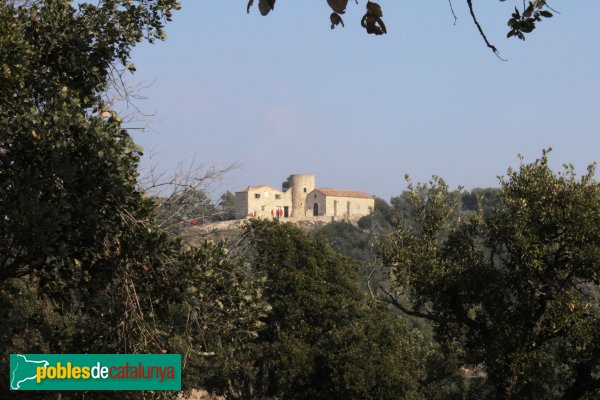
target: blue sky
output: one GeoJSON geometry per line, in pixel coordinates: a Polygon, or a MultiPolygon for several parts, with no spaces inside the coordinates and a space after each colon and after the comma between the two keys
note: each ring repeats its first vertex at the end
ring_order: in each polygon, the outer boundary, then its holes
{"type": "Polygon", "coordinates": [[[208,166],[240,163],[215,189],[215,194],[256,184],[278,185],[291,173],[315,173],[318,186],[361,190],[388,199],[405,189],[404,175],[409,173],[414,181],[425,181],[433,174],[441,176],[452,186],[476,187],[495,186],[508,167],[518,165],[518,153],[530,162],[541,155],[542,149],[552,146],[551,161],[556,168],[569,161],[583,173],[587,164],[600,159],[600,4],[597,0],[555,1],[550,4],[562,13],[540,24],[525,42],[505,38],[508,19],[516,2],[476,1],[475,6],[490,39],[509,62],[499,61],[485,46],[470,19],[465,0],[453,0],[458,19],[455,26],[447,2],[380,0],[389,34],[380,38],[367,34],[359,25],[366,1],[350,2],[344,18],[347,27],[329,30],[329,9],[325,1],[279,0],[273,13],[263,18],[256,7],[246,15],[246,1],[185,0],[167,29],[168,41],[153,45],[143,45],[134,51],[135,82],[152,84],[141,92],[148,98],[137,103],[147,113],[153,113],[144,132],[134,132],[137,142],[154,155],[151,162],[172,171],[179,161],[195,159],[208,166]]]}

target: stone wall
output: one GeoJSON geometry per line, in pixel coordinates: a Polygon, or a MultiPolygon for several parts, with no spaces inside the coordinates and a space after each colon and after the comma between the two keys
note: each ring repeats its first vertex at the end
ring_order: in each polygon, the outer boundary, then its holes
{"type": "Polygon", "coordinates": [[[290,190],[292,198],[292,211],[291,216],[296,217],[305,217],[312,214],[305,213],[307,209],[306,198],[308,193],[312,192],[315,188],[315,176],[308,174],[293,174],[291,177],[292,185],[290,190]]]}
{"type": "Polygon", "coordinates": [[[342,197],[326,196],[325,215],[345,218],[360,217],[368,215],[374,207],[374,199],[358,198],[342,197]]]}
{"type": "Polygon", "coordinates": [[[291,178],[291,187],[284,192],[267,185],[250,186],[247,190],[236,192],[236,218],[240,219],[253,218],[268,218],[277,217],[280,209],[283,218],[292,218],[296,220],[322,216],[333,217],[342,220],[361,217],[369,214],[374,207],[374,199],[361,192],[344,190],[328,189],[315,190],[315,176],[308,174],[293,174],[291,178]]]}
{"type": "Polygon", "coordinates": [[[284,192],[265,185],[249,187],[246,191],[236,192],[236,218],[243,219],[250,217],[256,217],[269,218],[275,215],[278,210],[284,211],[287,206],[289,216],[291,213],[292,205],[291,190],[284,192]]]}
{"type": "Polygon", "coordinates": [[[317,190],[313,190],[313,191],[309,193],[306,197],[306,216],[320,216],[329,215],[333,216],[333,213],[327,214],[326,197],[322,193],[317,190]],[[314,213],[315,209],[315,203],[317,206],[317,214],[314,213]]]}

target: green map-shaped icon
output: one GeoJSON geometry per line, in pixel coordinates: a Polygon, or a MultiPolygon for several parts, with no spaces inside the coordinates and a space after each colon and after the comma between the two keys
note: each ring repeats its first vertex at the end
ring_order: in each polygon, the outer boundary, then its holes
{"type": "Polygon", "coordinates": [[[23,355],[19,354],[10,354],[10,386],[11,390],[20,390],[23,383],[31,380],[35,380],[37,376],[37,367],[47,367],[50,363],[45,360],[37,360],[29,359],[23,355]]]}

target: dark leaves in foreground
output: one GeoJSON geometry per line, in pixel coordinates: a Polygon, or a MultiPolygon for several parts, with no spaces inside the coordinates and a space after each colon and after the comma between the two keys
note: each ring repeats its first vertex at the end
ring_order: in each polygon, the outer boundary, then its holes
{"type": "MultiPolygon", "coordinates": [[[[383,14],[380,5],[374,2],[368,1],[366,5],[367,10],[361,21],[361,25],[368,31],[366,33],[380,35],[387,33],[386,27],[382,20],[383,14]]],[[[333,29],[338,25],[344,25],[341,15],[345,13],[347,5],[349,0],[327,0],[327,3],[334,12],[330,15],[331,29],[333,29]]],[[[259,0],[259,8],[261,15],[266,16],[272,10],[274,9],[275,0],[259,0]]],[[[249,12],[254,3],[254,0],[249,0],[247,7],[247,12],[249,12]]],[[[355,0],[357,5],[359,0],[355,0]]]]}
{"type": "MultiPolygon", "coordinates": [[[[270,11],[274,9],[275,1],[277,0],[259,0],[259,9],[260,13],[264,16],[268,15],[270,11]]],[[[254,0],[249,0],[248,4],[247,5],[247,12],[249,13],[252,6],[254,2],[254,0]]]]}
{"type": "Polygon", "coordinates": [[[340,24],[344,27],[344,23],[342,18],[340,14],[344,14],[349,0],[327,0],[328,4],[334,12],[330,16],[331,25],[331,29],[333,29],[340,24]]]}
{"type": "MultiPolygon", "coordinates": [[[[545,18],[552,18],[554,10],[549,6],[546,0],[534,0],[526,2],[523,0],[521,12],[517,7],[508,22],[509,30],[507,37],[517,37],[522,40],[525,40],[525,34],[532,32],[535,28],[537,22],[541,22],[545,18]]],[[[382,35],[387,33],[386,27],[382,19],[383,15],[381,7],[378,3],[367,1],[366,8],[367,10],[361,20],[361,25],[369,34],[382,35]]],[[[326,0],[328,5],[333,11],[330,15],[331,29],[339,25],[345,26],[341,15],[345,13],[349,0],[326,0]]],[[[483,29],[480,25],[478,21],[472,5],[472,0],[467,0],[472,17],[487,45],[497,54],[496,48],[489,42],[483,29]]],[[[274,8],[275,0],[259,0],[259,7],[260,13],[264,16],[268,15],[274,8]]],[[[249,0],[247,6],[247,13],[254,4],[254,0],[249,0]]],[[[500,0],[499,1],[504,2],[507,0],[500,0]]],[[[358,0],[354,3],[359,4],[358,0]]]]}
{"type": "Polygon", "coordinates": [[[554,15],[546,10],[542,10],[546,3],[544,0],[537,0],[534,2],[529,1],[528,5],[521,14],[517,8],[508,22],[508,26],[511,28],[507,35],[508,38],[515,36],[522,40],[525,40],[525,33],[531,33],[535,28],[537,22],[541,22],[543,18],[550,18],[554,15]]]}
{"type": "Polygon", "coordinates": [[[334,12],[330,15],[331,25],[331,29],[332,29],[336,28],[334,27],[340,24],[344,27],[344,24],[342,19],[340,15],[334,12]]]}
{"type": "Polygon", "coordinates": [[[380,5],[376,3],[368,1],[366,7],[367,11],[363,17],[361,21],[361,26],[365,28],[369,34],[381,35],[387,33],[386,27],[382,20],[383,14],[380,5]]]}
{"type": "Polygon", "coordinates": [[[348,0],[327,0],[328,5],[330,6],[335,13],[340,14],[344,14],[348,3],[348,0]]]}

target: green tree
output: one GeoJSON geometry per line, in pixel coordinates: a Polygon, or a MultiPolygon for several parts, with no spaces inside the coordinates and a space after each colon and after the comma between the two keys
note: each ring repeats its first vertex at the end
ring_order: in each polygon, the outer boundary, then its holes
{"type": "Polygon", "coordinates": [[[376,197],[375,199],[373,211],[368,215],[361,218],[358,222],[358,226],[362,229],[370,229],[378,232],[382,232],[389,228],[393,218],[393,208],[383,199],[376,197]]]}
{"type": "Polygon", "coordinates": [[[462,192],[461,197],[462,207],[463,211],[468,211],[477,212],[480,207],[483,209],[484,217],[488,218],[499,205],[499,188],[476,188],[469,192],[462,192]]]}
{"type": "MultiPolygon", "coordinates": [[[[414,204],[411,198],[409,191],[403,191],[400,195],[392,197],[390,200],[390,204],[393,210],[393,215],[395,215],[398,220],[396,223],[399,221],[403,221],[408,224],[413,224],[414,204]]],[[[393,219],[389,221],[390,223],[394,222],[393,219]]]]}
{"type": "MultiPolygon", "coordinates": [[[[114,111],[109,110],[103,97],[110,85],[117,84],[120,74],[135,70],[129,59],[132,48],[142,40],[164,39],[164,23],[179,6],[175,0],[102,0],[94,4],[57,0],[6,1],[0,2],[0,321],[3,327],[0,337],[0,374],[7,375],[9,353],[57,353],[180,352],[194,358],[186,368],[205,362],[204,354],[217,352],[223,342],[242,343],[254,335],[263,304],[244,300],[256,289],[254,277],[240,260],[230,258],[223,244],[208,243],[190,250],[158,228],[154,201],[138,188],[137,171],[141,149],[137,147],[114,111]]],[[[74,393],[62,394],[62,398],[112,398],[111,393],[74,393]]],[[[193,370],[185,370],[187,384],[197,384],[193,370]]],[[[143,393],[128,393],[121,397],[145,397],[143,393]]],[[[40,394],[49,399],[57,394],[40,394]]]]}
{"type": "Polygon", "coordinates": [[[507,178],[500,181],[499,206],[488,218],[484,218],[482,210],[475,216],[457,224],[451,220],[457,205],[444,182],[439,178],[426,185],[411,186],[409,191],[415,207],[416,228],[399,227],[395,234],[382,242],[381,258],[393,278],[390,290],[386,289],[386,299],[406,314],[428,319],[434,323],[436,337],[446,349],[456,345],[457,353],[466,365],[482,365],[487,375],[486,390],[498,398],[529,399],[533,398],[564,399],[595,398],[600,388],[600,309],[591,289],[600,284],[600,276],[597,266],[600,260],[600,185],[594,179],[594,166],[589,166],[587,175],[577,178],[573,166],[566,166],[564,172],[554,173],[548,165],[547,152],[532,164],[522,163],[518,171],[509,170],[507,178]],[[397,295],[407,296],[411,304],[400,302],[397,295]]]}
{"type": "Polygon", "coordinates": [[[360,264],[364,265],[374,260],[375,256],[371,248],[371,236],[366,232],[348,222],[332,222],[315,231],[314,235],[318,239],[326,240],[331,247],[336,251],[360,264]]]}
{"type": "Polygon", "coordinates": [[[103,247],[113,245],[117,232],[124,231],[128,216],[141,221],[148,217],[149,203],[136,188],[137,168],[140,151],[126,131],[121,128],[118,116],[113,113],[107,119],[94,115],[103,108],[102,95],[111,82],[111,73],[118,64],[129,65],[128,59],[131,48],[145,37],[151,41],[164,36],[163,21],[171,17],[171,10],[178,7],[175,0],[145,2],[141,4],[127,1],[102,1],[96,6],[82,3],[77,11],[68,1],[48,0],[26,2],[10,1],[0,4],[0,61],[2,80],[0,87],[0,209],[1,261],[0,278],[19,276],[40,268],[51,269],[55,259],[69,260],[67,268],[88,255],[86,248],[96,246],[90,253],[99,254],[103,247]]]}
{"type": "Polygon", "coordinates": [[[283,191],[287,191],[288,189],[292,187],[292,175],[288,176],[284,182],[282,182],[282,189],[283,191]]]}
{"type": "Polygon", "coordinates": [[[254,270],[265,276],[265,288],[261,295],[272,307],[255,342],[222,363],[211,376],[218,379],[212,382],[215,388],[228,387],[228,395],[238,398],[283,399],[373,399],[424,398],[422,380],[425,375],[425,361],[429,354],[421,345],[422,338],[403,320],[390,315],[388,310],[369,305],[357,284],[357,276],[350,260],[339,255],[323,242],[317,240],[290,224],[253,220],[246,227],[248,256],[254,270]]]}
{"type": "Polygon", "coordinates": [[[236,219],[235,194],[229,191],[227,191],[221,195],[218,206],[221,213],[220,219],[227,220],[231,220],[236,219]]]}

